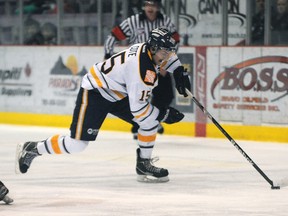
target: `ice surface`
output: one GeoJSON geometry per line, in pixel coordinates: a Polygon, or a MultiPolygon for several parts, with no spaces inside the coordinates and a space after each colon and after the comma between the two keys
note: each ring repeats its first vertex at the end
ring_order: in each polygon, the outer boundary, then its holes
{"type": "MultiPolygon", "coordinates": [[[[69,130],[61,128],[10,126],[12,125],[0,125],[0,179],[10,190],[10,195],[14,200],[13,205],[6,205],[0,201],[0,215],[11,216],[109,216],[188,216],[192,215],[217,216],[249,215],[256,216],[268,215],[287,216],[288,187],[284,187],[279,190],[271,190],[269,185],[265,180],[227,139],[211,139],[162,135],[158,136],[157,143],[154,149],[154,156],[160,156],[160,161],[155,165],[167,168],[170,173],[170,182],[160,184],[148,184],[136,182],[135,169],[136,151],[137,146],[130,133],[113,132],[101,131],[96,142],[91,142],[84,152],[72,155],[44,155],[35,159],[28,173],[21,175],[15,175],[14,166],[15,151],[17,143],[29,140],[42,140],[54,134],[69,134],[69,130]]],[[[264,143],[235,140],[243,149],[272,180],[280,182],[283,178],[288,177],[288,145],[275,143],[264,143]]]]}

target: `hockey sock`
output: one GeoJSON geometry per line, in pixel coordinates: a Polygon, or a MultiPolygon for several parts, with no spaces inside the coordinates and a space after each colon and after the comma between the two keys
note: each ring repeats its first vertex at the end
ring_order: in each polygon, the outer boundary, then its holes
{"type": "Polygon", "coordinates": [[[144,148],[140,146],[139,145],[140,149],[140,157],[144,159],[150,159],[152,155],[153,147],[153,146],[150,148],[144,148]]]}
{"type": "Polygon", "coordinates": [[[87,146],[89,142],[80,140],[73,139],[68,136],[57,135],[53,135],[55,136],[50,137],[44,141],[38,142],[37,147],[39,154],[67,154],[79,152],[83,151],[87,146]]]}
{"type": "Polygon", "coordinates": [[[138,130],[138,143],[140,150],[140,156],[141,158],[150,159],[152,155],[153,148],[155,143],[157,132],[157,127],[152,131],[148,131],[138,130]]]}

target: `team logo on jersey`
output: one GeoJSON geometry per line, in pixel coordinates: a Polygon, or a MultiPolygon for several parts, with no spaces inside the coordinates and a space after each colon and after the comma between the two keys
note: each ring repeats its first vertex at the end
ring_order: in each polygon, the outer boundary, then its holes
{"type": "Polygon", "coordinates": [[[156,74],[154,71],[148,70],[147,69],[146,74],[144,80],[145,82],[153,84],[155,82],[156,74]]]}
{"type": "Polygon", "coordinates": [[[97,129],[88,128],[87,133],[91,135],[97,135],[99,130],[97,129]]]}

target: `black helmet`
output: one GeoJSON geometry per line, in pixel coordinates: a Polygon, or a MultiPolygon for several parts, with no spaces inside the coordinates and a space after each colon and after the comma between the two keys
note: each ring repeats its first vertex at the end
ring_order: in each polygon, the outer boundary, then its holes
{"type": "Polygon", "coordinates": [[[162,27],[152,30],[151,32],[148,39],[147,43],[148,47],[153,49],[155,52],[160,49],[164,49],[168,51],[175,51],[175,41],[172,37],[172,36],[171,32],[164,28],[160,28],[162,27]]]}

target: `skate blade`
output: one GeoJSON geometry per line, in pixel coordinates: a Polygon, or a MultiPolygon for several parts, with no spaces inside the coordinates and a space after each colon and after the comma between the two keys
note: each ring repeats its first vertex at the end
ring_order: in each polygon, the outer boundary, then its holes
{"type": "Polygon", "coordinates": [[[7,204],[9,204],[13,202],[14,200],[10,198],[10,197],[6,195],[3,199],[3,201],[7,204]]]}
{"type": "Polygon", "coordinates": [[[164,183],[169,181],[169,177],[167,176],[159,178],[156,178],[152,176],[142,175],[137,175],[137,180],[138,182],[151,183],[164,183]]]}
{"type": "Polygon", "coordinates": [[[19,167],[19,159],[23,149],[24,143],[19,143],[17,146],[16,150],[15,165],[15,173],[18,174],[22,174],[19,167]]]}

